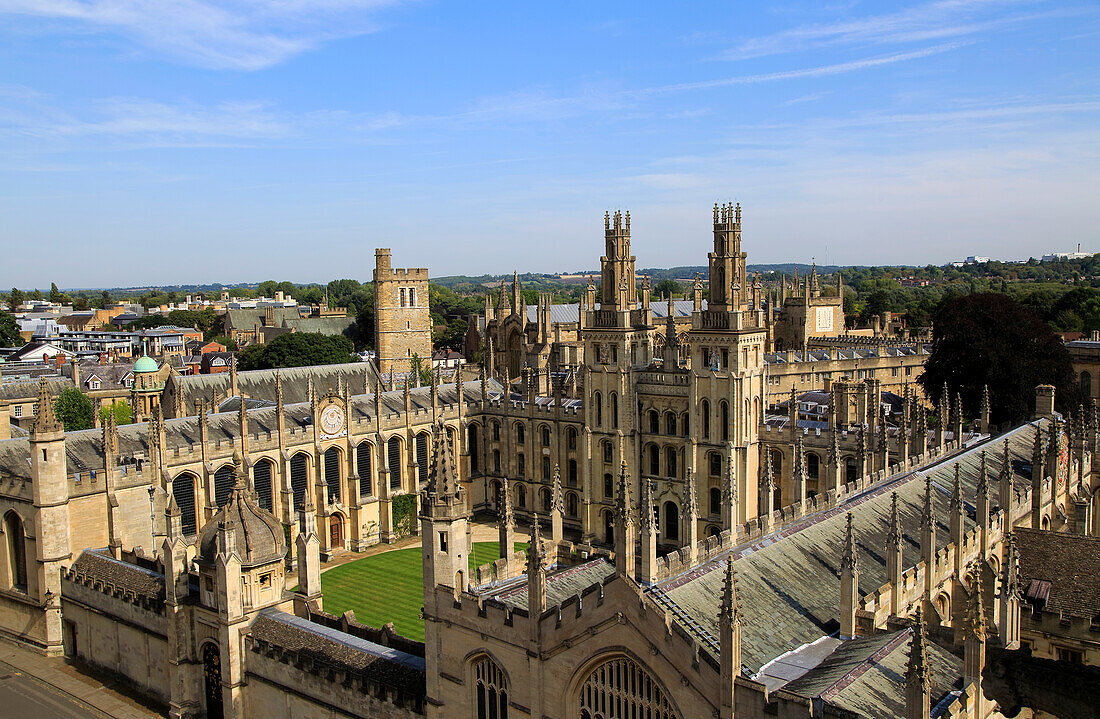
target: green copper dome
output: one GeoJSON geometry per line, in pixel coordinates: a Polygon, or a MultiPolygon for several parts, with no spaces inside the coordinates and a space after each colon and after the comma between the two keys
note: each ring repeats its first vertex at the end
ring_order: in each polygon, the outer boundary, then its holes
{"type": "Polygon", "coordinates": [[[133,371],[136,373],[152,373],[157,372],[159,368],[155,360],[147,356],[143,356],[134,364],[133,371]]]}

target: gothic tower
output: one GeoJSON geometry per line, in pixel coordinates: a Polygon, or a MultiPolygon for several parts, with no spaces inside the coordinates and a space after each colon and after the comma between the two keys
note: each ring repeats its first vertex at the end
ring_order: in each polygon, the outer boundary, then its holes
{"type": "Polygon", "coordinates": [[[427,268],[403,269],[392,268],[390,250],[385,248],[376,249],[376,267],[374,271],[375,309],[375,347],[380,374],[409,371],[414,354],[430,367],[432,347],[431,342],[431,322],[429,310],[429,278],[427,268]]]}

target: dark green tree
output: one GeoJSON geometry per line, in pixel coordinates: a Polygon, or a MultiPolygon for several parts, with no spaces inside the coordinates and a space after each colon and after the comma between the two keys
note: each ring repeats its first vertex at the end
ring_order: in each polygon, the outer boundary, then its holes
{"type": "Polygon", "coordinates": [[[51,283],[51,287],[49,297],[51,303],[62,303],[64,299],[64,295],[59,289],[55,283],[51,283]]]}
{"type": "Polygon", "coordinates": [[[927,396],[938,403],[945,382],[952,394],[961,392],[965,415],[976,416],[984,386],[989,385],[991,401],[991,420],[994,424],[1023,422],[1033,415],[1035,386],[1049,383],[1056,388],[1056,406],[1063,412],[1075,411],[1080,398],[1068,352],[1059,338],[1037,314],[1000,293],[979,293],[946,299],[935,314],[932,353],[919,380],[927,396]]]}
{"type": "Polygon", "coordinates": [[[87,311],[90,307],[88,300],[85,296],[81,295],[74,298],[73,301],[73,309],[76,311],[87,311]]]}
{"type": "Polygon", "coordinates": [[[100,406],[99,413],[101,423],[107,423],[112,412],[114,413],[116,424],[120,425],[132,423],[132,415],[130,406],[125,401],[115,401],[109,406],[100,406]]]}
{"type": "Polygon", "coordinates": [[[106,308],[113,304],[113,300],[111,295],[109,291],[103,290],[100,294],[100,300],[102,307],[106,308]]]}
{"type": "Polygon", "coordinates": [[[0,346],[8,347],[17,346],[21,346],[23,342],[19,332],[18,324],[15,317],[10,313],[0,310],[0,346]]]}
{"type": "Polygon", "coordinates": [[[22,304],[26,299],[26,295],[19,289],[13,287],[9,296],[9,303],[12,309],[22,304]]]}
{"type": "Polygon", "coordinates": [[[432,378],[432,368],[430,358],[426,363],[419,355],[414,353],[411,360],[411,372],[419,377],[419,383],[423,386],[431,384],[432,378]]]}
{"type": "Polygon", "coordinates": [[[658,298],[663,298],[668,296],[681,297],[684,292],[683,286],[678,282],[672,279],[664,279],[657,283],[653,288],[653,295],[658,298]]]}
{"type": "Polygon", "coordinates": [[[34,289],[30,294],[30,299],[38,301],[41,301],[43,298],[42,292],[38,289],[34,289]]]}
{"type": "Polygon", "coordinates": [[[76,387],[68,387],[59,394],[55,401],[55,412],[67,432],[93,428],[93,414],[94,410],[92,401],[76,387]]]}
{"type": "Polygon", "coordinates": [[[347,363],[359,361],[359,357],[352,353],[354,348],[350,339],[342,336],[330,336],[317,333],[286,333],[265,344],[248,347],[240,355],[238,365],[241,370],[265,369],[347,363]]]}

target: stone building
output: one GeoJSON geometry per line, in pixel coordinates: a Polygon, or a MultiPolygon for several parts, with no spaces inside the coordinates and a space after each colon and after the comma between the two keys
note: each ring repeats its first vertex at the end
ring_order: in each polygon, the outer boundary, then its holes
{"type": "Polygon", "coordinates": [[[694,302],[686,329],[667,305],[662,329],[644,288],[635,289],[628,215],[606,216],[601,279],[579,311],[577,384],[535,381],[536,368],[523,366],[515,389],[483,368],[480,378],[394,386],[369,363],[167,379],[145,423],[70,433],[60,431],[44,383],[29,437],[0,441],[0,633],[52,654],[67,653],[120,675],[168,706],[172,716],[613,717],[895,716],[988,717],[996,708],[982,690],[987,645],[1019,646],[1021,598],[1012,535],[1016,527],[1100,535],[1095,460],[1100,436],[1093,409],[1067,424],[1053,413],[1053,389],[1038,388],[1035,420],[992,439],[984,408],[976,427],[964,426],[960,403],[939,410],[949,421],[931,430],[924,405],[909,394],[888,417],[877,378],[831,380],[824,421],[805,418],[794,400],[783,423],[767,413],[767,308],[759,285],[746,276],[739,207],[715,208],[707,306],[694,302]],[[416,531],[422,534],[425,638],[422,644],[324,612],[319,561],[416,531]],[[505,557],[470,571],[470,524],[478,511],[496,516],[505,557]],[[517,519],[532,523],[532,543],[527,555],[510,552],[517,519]],[[298,590],[287,590],[285,572],[297,569],[298,590]]]}
{"type": "Polygon", "coordinates": [[[424,367],[429,367],[432,350],[431,337],[432,325],[429,309],[429,283],[428,272],[426,268],[400,269],[391,267],[391,254],[389,249],[377,249],[376,254],[376,266],[374,272],[375,304],[375,332],[378,367],[382,375],[409,372],[414,354],[424,362],[424,367]]]}

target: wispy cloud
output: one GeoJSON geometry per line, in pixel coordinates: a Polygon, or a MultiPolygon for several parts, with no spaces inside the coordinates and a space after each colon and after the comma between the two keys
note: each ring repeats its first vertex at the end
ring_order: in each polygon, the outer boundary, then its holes
{"type": "Polygon", "coordinates": [[[1096,11],[1079,8],[1064,8],[1034,12],[1019,12],[1021,5],[1030,4],[1022,0],[938,0],[891,13],[873,15],[830,23],[805,25],[746,40],[719,56],[725,60],[740,60],[831,46],[853,46],[924,42],[972,36],[1011,25],[1019,25],[1042,18],[1057,17],[1096,11]]]}
{"type": "Polygon", "coordinates": [[[0,14],[54,20],[52,27],[35,22],[32,31],[75,29],[114,32],[156,53],[186,64],[215,69],[256,70],[274,65],[331,39],[368,33],[376,29],[373,12],[398,0],[282,0],[267,2],[196,0],[29,0],[0,0],[0,14]]]}

